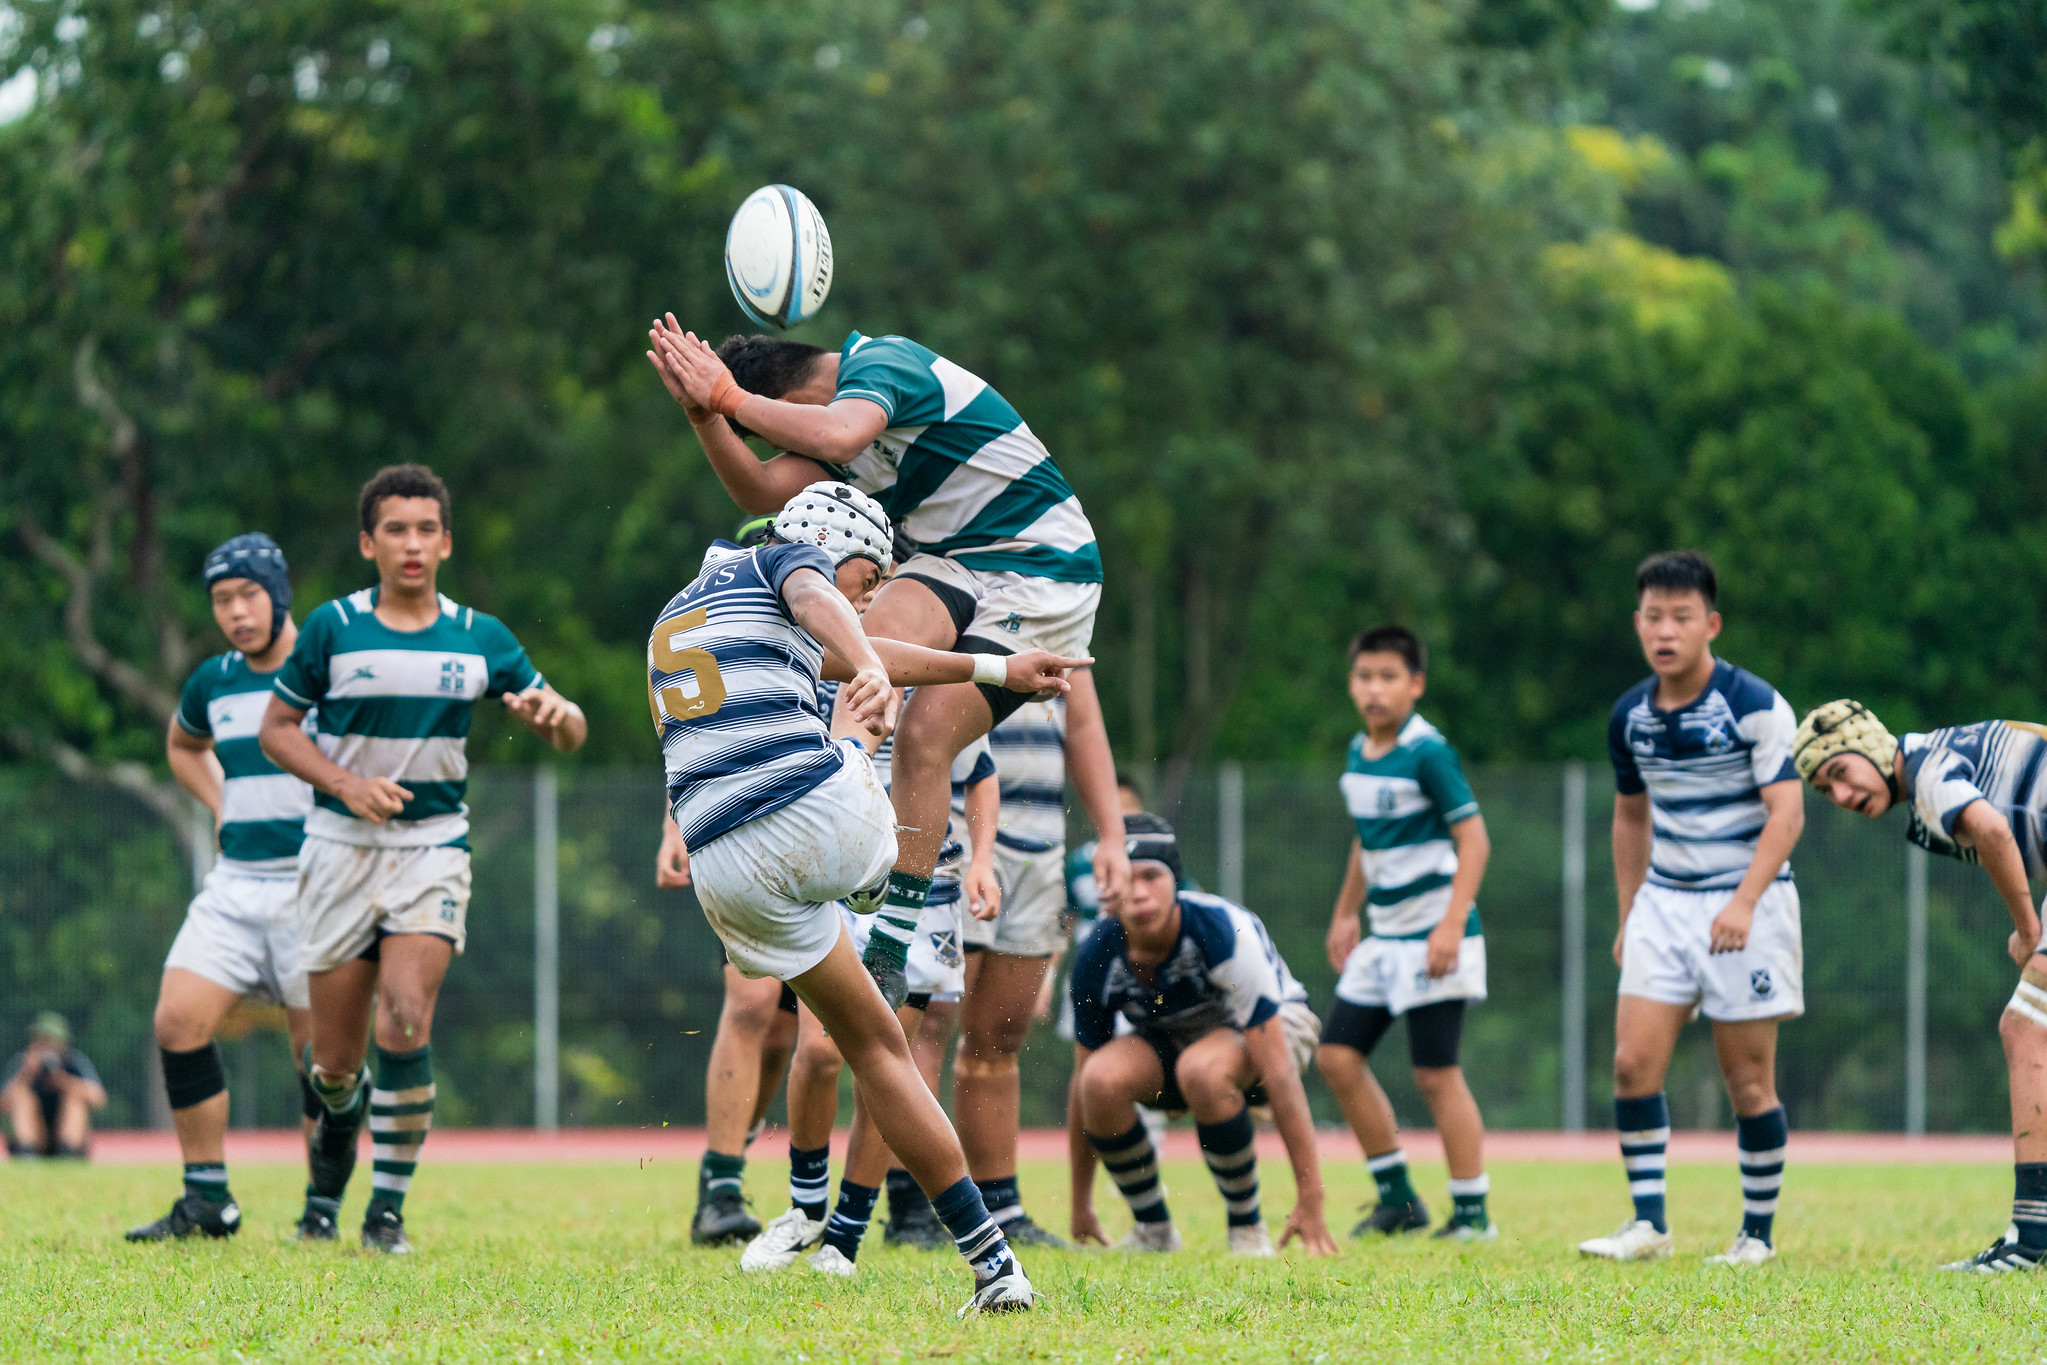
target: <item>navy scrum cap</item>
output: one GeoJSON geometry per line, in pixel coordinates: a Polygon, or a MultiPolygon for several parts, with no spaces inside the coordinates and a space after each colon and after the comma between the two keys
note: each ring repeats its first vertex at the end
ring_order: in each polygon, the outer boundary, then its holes
{"type": "Polygon", "coordinates": [[[1184,880],[1179,849],[1175,832],[1169,823],[1155,814],[1141,812],[1124,816],[1126,856],[1132,861],[1154,861],[1162,863],[1170,869],[1177,884],[1184,880]]]}
{"type": "Polygon", "coordinates": [[[270,598],[273,610],[271,639],[275,640],[289,614],[292,592],[287,565],[280,547],[266,534],[258,532],[235,536],[207,555],[202,572],[204,584],[209,589],[220,580],[244,577],[262,586],[270,598]]]}

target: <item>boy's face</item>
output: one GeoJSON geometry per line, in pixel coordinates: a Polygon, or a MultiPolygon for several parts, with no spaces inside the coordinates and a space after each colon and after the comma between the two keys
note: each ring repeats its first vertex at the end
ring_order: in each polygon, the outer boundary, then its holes
{"type": "Polygon", "coordinates": [[[884,579],[877,565],[868,559],[855,557],[847,560],[838,566],[836,572],[836,585],[860,615],[864,615],[884,579]]]}
{"type": "Polygon", "coordinates": [[[1132,862],[1130,888],[1118,916],[1128,929],[1144,935],[1156,932],[1170,915],[1177,901],[1177,886],[1171,870],[1166,864],[1149,859],[1132,862]]]}
{"type": "Polygon", "coordinates": [[[1398,723],[1411,713],[1425,691],[1425,674],[1411,671],[1401,654],[1390,652],[1362,652],[1353,660],[1348,679],[1349,692],[1355,707],[1369,728],[1381,728],[1398,723]]]}
{"type": "Polygon", "coordinates": [[[382,583],[404,590],[420,592],[432,590],[438,565],[452,554],[452,536],[442,517],[438,500],[430,497],[384,497],[376,509],[374,530],[360,534],[360,550],[363,558],[376,562],[382,583]]]}
{"type": "Polygon", "coordinates": [[[229,578],[216,581],[208,591],[216,623],[233,647],[246,655],[259,653],[269,644],[273,609],[270,596],[262,586],[253,580],[244,578],[229,578]]]}
{"type": "Polygon", "coordinates": [[[1842,753],[1828,759],[1814,774],[1814,785],[1837,806],[1876,818],[1886,813],[1893,801],[1890,786],[1873,762],[1860,754],[1842,753]]]}
{"type": "Polygon", "coordinates": [[[1721,629],[1721,617],[1697,590],[1673,591],[1651,588],[1641,594],[1633,620],[1647,661],[1660,677],[1680,676],[1698,668],[1721,629]]]}

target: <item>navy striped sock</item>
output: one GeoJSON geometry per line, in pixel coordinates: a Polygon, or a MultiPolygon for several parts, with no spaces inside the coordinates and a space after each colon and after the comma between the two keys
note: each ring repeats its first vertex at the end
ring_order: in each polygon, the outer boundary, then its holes
{"type": "Polygon", "coordinates": [[[800,1149],[792,1144],[790,1150],[790,1199],[793,1206],[802,1210],[813,1222],[825,1219],[829,1179],[829,1145],[814,1149],[800,1149]]]}
{"type": "Polygon", "coordinates": [[[1138,1222],[1169,1222],[1170,1218],[1153,1143],[1141,1120],[1123,1135],[1112,1137],[1088,1136],[1138,1222]]]}
{"type": "Polygon", "coordinates": [[[985,1205],[999,1224],[1006,1224],[1023,1213],[1017,1176],[975,1181],[982,1194],[985,1205]]]}
{"type": "Polygon", "coordinates": [[[1222,1123],[1196,1125],[1199,1146],[1226,1206],[1228,1223],[1231,1227],[1256,1225],[1262,1223],[1255,1145],[1255,1130],[1247,1108],[1222,1123]]]}
{"type": "Polygon", "coordinates": [[[2016,1163],[2015,1168],[2015,1192],[2013,1210],[2013,1222],[2017,1229],[2020,1246],[2035,1251],[2047,1250],[2047,1163],[2016,1163]]]}
{"type": "Polygon", "coordinates": [[[963,1177],[931,1200],[935,1211],[953,1237],[956,1247],[972,1268],[979,1284],[1006,1273],[1015,1261],[1002,1229],[989,1214],[979,1191],[971,1179],[963,1177]]]}
{"type": "Polygon", "coordinates": [[[856,1259],[880,1192],[879,1188],[855,1183],[842,1177],[836,1206],[831,1215],[823,1237],[823,1244],[836,1247],[850,1262],[856,1259]]]}
{"type": "Polygon", "coordinates": [[[1614,1106],[1621,1151],[1637,1219],[1649,1221],[1659,1232],[1667,1232],[1666,1208],[1665,1155],[1670,1133],[1668,1108],[1665,1095],[1660,1092],[1651,1096],[1615,1099],[1614,1106]]]}
{"type": "Polygon", "coordinates": [[[1743,1196],[1742,1233],[1769,1244],[1781,1186],[1788,1132],[1787,1111],[1780,1105],[1759,1115],[1737,1118],[1739,1158],[1743,1196]]]}

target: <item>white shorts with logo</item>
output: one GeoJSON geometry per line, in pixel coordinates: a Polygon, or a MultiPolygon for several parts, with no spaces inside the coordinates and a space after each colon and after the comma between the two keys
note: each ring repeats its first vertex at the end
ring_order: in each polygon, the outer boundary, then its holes
{"type": "Polygon", "coordinates": [[[1013,652],[1037,648],[1065,657],[1087,656],[1101,593],[1100,583],[1071,583],[1005,571],[976,570],[944,556],[916,554],[897,567],[896,576],[918,577],[946,585],[972,598],[974,605],[973,617],[960,631],[1007,647],[1013,652]]]}
{"type": "Polygon", "coordinates": [[[1469,934],[1461,940],[1457,963],[1449,973],[1436,979],[1427,974],[1427,939],[1366,936],[1350,953],[1336,988],[1336,998],[1356,1006],[1385,1008],[1396,1017],[1418,1007],[1450,1000],[1484,1001],[1487,994],[1487,955],[1483,934],[1469,934]]]}
{"type": "Polygon", "coordinates": [[[298,881],[294,874],[252,876],[221,862],[209,872],[170,949],[164,967],[188,971],[240,995],[300,1010],[309,1006],[298,913],[298,881]]]}
{"type": "MultiPolygon", "coordinates": [[[[956,1002],[964,991],[965,962],[960,925],[965,916],[962,902],[956,899],[940,905],[927,904],[919,917],[909,950],[906,971],[907,989],[911,995],[927,995],[939,1003],[956,1002]]],[[[865,954],[875,917],[843,910],[843,917],[857,951],[865,954]]]]}
{"type": "Polygon", "coordinates": [[[1682,1006],[1698,1006],[1708,1019],[1733,1022],[1803,1014],[1802,943],[1798,892],[1792,881],[1775,881],[1758,901],[1747,944],[1741,951],[1710,953],[1710,925],[1732,897],[1732,890],[1684,891],[1645,882],[1638,892],[1626,921],[1619,993],[1682,1006]]]}
{"type": "Polygon", "coordinates": [[[853,742],[845,740],[846,760],[840,771],[789,805],[742,825],[691,852],[691,875],[705,916],[723,942],[730,962],[749,978],[773,977],[786,981],[813,968],[832,950],[844,928],[841,899],[885,877],[897,859],[894,811],[866,753],[853,742]]]}
{"type": "Polygon", "coordinates": [[[1042,852],[1028,852],[997,842],[994,849],[994,870],[1002,895],[1000,914],[992,921],[981,921],[965,916],[965,936],[969,946],[1021,957],[1042,958],[1058,953],[1066,939],[1062,918],[1066,910],[1065,849],[1063,844],[1042,852]]]}
{"type": "Polygon", "coordinates": [[[326,972],[365,955],[384,936],[427,933],[448,940],[459,955],[466,944],[466,917],[471,891],[471,859],[467,848],[443,846],[389,847],[357,845],[308,834],[299,857],[298,908],[306,972],[326,972]]]}

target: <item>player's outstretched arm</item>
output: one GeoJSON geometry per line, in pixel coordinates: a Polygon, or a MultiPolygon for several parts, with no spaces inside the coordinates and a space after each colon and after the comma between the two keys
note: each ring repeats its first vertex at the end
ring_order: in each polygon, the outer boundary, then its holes
{"type": "Polygon", "coordinates": [[[786,576],[780,593],[794,620],[831,654],[850,667],[850,673],[837,674],[845,681],[836,705],[858,723],[881,736],[894,730],[899,704],[898,696],[852,605],[831,581],[813,568],[798,568],[786,576]]]}
{"type": "Polygon", "coordinates": [[[1367,883],[1362,867],[1361,840],[1354,837],[1346,860],[1345,869],[1333,909],[1331,925],[1324,942],[1332,967],[1339,973],[1344,970],[1351,954],[1361,940],[1362,934],[1360,916],[1367,894],[1367,883]]]}
{"type": "Polygon", "coordinates": [[[585,742],[588,732],[587,720],[578,706],[543,683],[538,686],[516,693],[506,693],[502,698],[503,704],[534,733],[540,736],[559,752],[573,752],[585,742]]]}
{"type": "Polygon", "coordinates": [[[1277,1016],[1244,1031],[1245,1048],[1259,1074],[1272,1108],[1275,1123],[1287,1148],[1297,1188],[1297,1203],[1288,1217],[1278,1245],[1282,1248],[1297,1237],[1311,1256],[1335,1255],[1338,1249],[1327,1226],[1324,1191],[1312,1117],[1305,1094],[1277,1016]]]}
{"type": "Polygon", "coordinates": [[[687,408],[693,405],[722,418],[732,418],[778,448],[832,464],[845,464],[858,457],[888,426],[888,414],[880,405],[864,398],[840,398],[827,405],[787,402],[752,394],[740,388],[713,348],[693,333],[684,332],[670,313],[649,334],[654,347],[649,354],[670,390],[687,408]]]}
{"type": "Polygon", "coordinates": [[[166,741],[167,761],[173,777],[182,787],[203,804],[218,822],[221,816],[224,798],[224,771],[214,750],[214,741],[208,736],[196,736],[187,732],[175,717],[169,722],[166,741]]]}
{"type": "Polygon", "coordinates": [[[409,790],[387,777],[359,777],[329,759],[300,726],[307,711],[292,707],[275,694],[270,698],[257,736],[263,752],[276,766],[343,802],[357,817],[379,824],[399,813],[411,797],[409,790]]]}
{"type": "Polygon", "coordinates": [[[2032,903],[2024,861],[2008,822],[1987,801],[1978,799],[1965,807],[1956,820],[1951,834],[1959,845],[1973,849],[2008,908],[2015,927],[2008,944],[2008,952],[2017,965],[2025,967],[2039,946],[2042,932],[2040,918],[2032,903]]]}
{"type": "Polygon", "coordinates": [[[1129,885],[1130,873],[1114,763],[1091,667],[1074,672],[1067,701],[1067,724],[1064,748],[1067,771],[1098,835],[1094,868],[1102,910],[1112,912],[1119,908],[1129,885]]]}
{"type": "MultiPolygon", "coordinates": [[[[1092,658],[1070,659],[1034,649],[1011,655],[953,653],[886,638],[865,637],[896,686],[905,687],[979,681],[1022,693],[1065,692],[1071,684],[1065,673],[1092,663],[1092,658]]],[[[852,676],[852,667],[845,659],[828,656],[821,674],[827,679],[844,680],[852,676]]]]}

